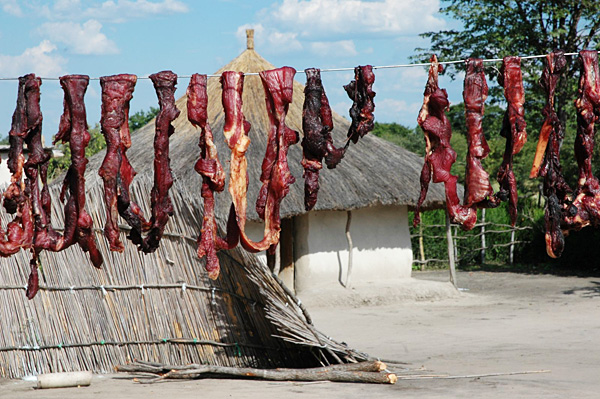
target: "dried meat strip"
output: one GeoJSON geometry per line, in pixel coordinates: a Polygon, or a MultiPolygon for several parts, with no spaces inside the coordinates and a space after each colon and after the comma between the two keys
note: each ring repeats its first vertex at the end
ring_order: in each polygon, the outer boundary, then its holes
{"type": "Polygon", "coordinates": [[[163,71],[158,73],[150,75],[159,100],[159,112],[156,118],[156,128],[154,140],[154,183],[151,193],[151,206],[152,214],[149,222],[150,226],[148,233],[143,241],[143,251],[147,253],[153,252],[157,249],[167,223],[173,212],[173,206],[168,193],[173,184],[172,172],[170,167],[169,148],[169,138],[174,132],[173,121],[178,117],[180,113],[175,104],[175,93],[177,81],[177,75],[170,71],[163,71]]]}
{"type": "Polygon", "coordinates": [[[519,57],[510,56],[504,58],[500,72],[499,81],[504,88],[504,93],[507,103],[507,108],[504,117],[501,132],[501,136],[506,138],[505,153],[504,151],[503,160],[497,175],[497,180],[500,186],[500,189],[497,195],[500,199],[508,198],[508,202],[511,225],[515,226],[517,218],[517,209],[518,195],[515,175],[512,168],[513,162],[513,156],[520,152],[527,140],[526,125],[524,114],[524,89],[519,57]]]}
{"type": "Polygon", "coordinates": [[[29,74],[19,78],[19,83],[16,110],[13,115],[11,129],[9,133],[10,150],[7,164],[11,174],[11,182],[4,193],[3,205],[9,213],[15,214],[13,220],[9,222],[5,231],[0,231],[0,257],[6,257],[10,256],[25,248],[29,248],[33,242],[34,227],[32,209],[28,191],[23,180],[23,171],[25,160],[23,153],[23,145],[26,137],[33,130],[40,129],[42,118],[39,109],[39,88],[42,81],[33,74],[29,74]],[[35,109],[36,101],[38,105],[35,109]]]}
{"type": "Polygon", "coordinates": [[[598,55],[597,51],[584,50],[579,53],[579,58],[581,62],[581,73],[579,83],[578,96],[575,102],[578,126],[575,142],[575,155],[578,166],[578,181],[572,205],[563,204],[564,216],[562,223],[563,230],[568,229],[578,230],[591,224],[595,226],[600,225],[600,184],[597,177],[592,174],[592,159],[595,141],[594,137],[595,131],[595,124],[600,117],[600,75],[598,63],[598,55]]]}
{"type": "Polygon", "coordinates": [[[329,169],[335,168],[345,154],[345,148],[336,148],[333,143],[331,132],[333,128],[332,113],[321,79],[319,69],[310,68],[305,70],[307,81],[304,91],[305,95],[302,124],[304,136],[301,143],[303,150],[302,165],[304,169],[305,189],[305,208],[308,212],[316,205],[319,187],[319,172],[322,167],[323,157],[329,169]]]}
{"type": "Polygon", "coordinates": [[[450,173],[451,166],[456,161],[456,152],[451,148],[450,141],[452,133],[450,123],[445,113],[449,105],[448,97],[445,89],[440,89],[438,83],[438,74],[444,69],[438,62],[437,57],[433,55],[424,94],[424,100],[417,121],[424,133],[426,145],[425,160],[420,179],[421,189],[413,222],[415,226],[420,222],[420,209],[426,197],[429,183],[432,178],[435,183],[443,182],[445,186],[446,202],[447,211],[451,222],[459,224],[463,229],[468,230],[473,228],[477,219],[476,209],[461,205],[457,193],[457,177],[450,173]]]}
{"type": "Polygon", "coordinates": [[[561,75],[566,70],[566,59],[563,51],[557,50],[546,56],[546,65],[539,82],[546,92],[547,101],[542,111],[545,119],[541,129],[530,177],[536,177],[540,175],[544,177],[543,192],[547,199],[545,213],[545,232],[546,249],[549,256],[555,258],[560,256],[564,248],[564,236],[560,226],[562,208],[572,191],[564,179],[560,162],[560,149],[564,135],[563,127],[554,108],[554,98],[557,85],[561,75]]]}
{"type": "MultiPolygon", "coordinates": [[[[242,97],[244,78],[243,72],[226,71],[222,73],[220,80],[222,87],[222,100],[225,121],[223,131],[227,145],[231,149],[230,164],[229,190],[235,211],[241,241],[245,236],[245,228],[247,208],[247,198],[248,178],[246,153],[250,143],[250,139],[248,135],[251,125],[245,118],[242,111],[242,97]]],[[[247,237],[245,241],[250,241],[247,237]]],[[[271,245],[271,242],[265,248],[271,245]]]]}
{"type": "Polygon", "coordinates": [[[130,220],[135,217],[136,221],[132,224],[139,224],[141,228],[140,216],[143,220],[140,209],[137,213],[131,211],[131,217],[126,211],[137,206],[129,201],[129,185],[135,173],[129,164],[129,178],[123,178],[121,172],[123,158],[128,165],[126,152],[130,145],[130,139],[128,119],[130,99],[132,99],[137,77],[129,74],[100,77],[102,92],[101,130],[106,140],[106,154],[98,172],[104,183],[104,198],[106,205],[107,218],[104,229],[104,234],[108,241],[112,251],[122,252],[125,248],[119,238],[120,232],[118,221],[119,209],[130,220]],[[124,180],[128,184],[123,184],[124,180]]]}
{"type": "Polygon", "coordinates": [[[61,201],[64,201],[68,190],[69,195],[65,205],[65,229],[64,233],[65,247],[78,243],[85,252],[89,252],[90,259],[95,267],[99,267],[103,264],[102,254],[98,251],[92,229],[92,219],[85,209],[85,172],[88,161],[85,155],[85,151],[90,139],[87,124],[84,97],[89,81],[89,77],[85,75],[68,75],[60,78],[60,83],[65,94],[64,111],[59,124],[59,131],[55,137],[54,143],[58,142],[69,143],[71,154],[71,163],[65,177],[61,194],[61,201]]]}
{"type": "Polygon", "coordinates": [[[255,243],[242,237],[242,244],[247,250],[260,251],[263,246],[270,242],[270,251],[273,252],[278,242],[281,228],[280,211],[280,203],[289,192],[289,186],[295,182],[295,178],[291,173],[288,166],[287,157],[289,147],[299,142],[299,134],[285,125],[285,120],[289,106],[293,99],[293,86],[296,70],[291,67],[283,67],[271,70],[259,72],[265,92],[266,106],[270,122],[270,128],[265,156],[262,165],[262,171],[260,179],[263,184],[259,192],[256,208],[259,217],[265,221],[265,237],[261,243],[255,243]]]}
{"type": "Polygon", "coordinates": [[[228,224],[227,237],[223,238],[219,237],[215,214],[214,192],[223,192],[225,184],[225,173],[218,158],[217,148],[213,141],[212,131],[207,121],[207,107],[208,103],[207,86],[207,75],[193,74],[187,90],[187,110],[188,120],[196,127],[200,127],[200,136],[199,140],[200,156],[194,167],[197,173],[201,175],[203,179],[201,194],[204,200],[204,213],[202,229],[198,242],[197,254],[201,258],[206,256],[206,268],[209,278],[214,280],[219,276],[220,268],[217,251],[224,249],[233,249],[239,241],[239,230],[237,224],[234,205],[231,206],[228,224]]]}
{"type": "Polygon", "coordinates": [[[488,156],[490,150],[483,132],[482,125],[486,99],[488,95],[488,86],[485,77],[482,59],[468,59],[464,84],[463,97],[464,101],[467,133],[467,148],[465,179],[465,194],[464,207],[470,207],[489,200],[494,196],[488,173],[483,168],[481,161],[488,156]]]}
{"type": "MultiPolygon", "coordinates": [[[[358,140],[374,129],[374,116],[373,114],[375,107],[373,100],[376,94],[372,89],[375,78],[371,65],[355,67],[355,78],[349,84],[344,86],[344,88],[353,103],[349,112],[351,117],[351,125],[348,132],[348,139],[356,144],[358,140]]],[[[349,140],[345,147],[349,146],[349,140]]]]}

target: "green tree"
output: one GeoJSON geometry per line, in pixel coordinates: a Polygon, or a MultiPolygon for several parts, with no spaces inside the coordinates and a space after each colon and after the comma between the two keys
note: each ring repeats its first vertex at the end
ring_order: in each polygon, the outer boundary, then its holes
{"type": "Polygon", "coordinates": [[[395,123],[383,123],[375,122],[375,125],[372,134],[398,145],[422,156],[424,155],[424,139],[420,128],[411,128],[395,123]]]}
{"type": "Polygon", "coordinates": [[[144,126],[154,118],[159,112],[159,108],[154,107],[150,107],[148,111],[141,110],[135,113],[129,117],[129,127],[132,132],[135,131],[144,126]]]}
{"type": "MultiPolygon", "coordinates": [[[[48,175],[51,180],[69,167],[71,154],[70,153],[70,146],[58,143],[57,148],[63,152],[63,156],[51,159],[48,171],[48,175]]],[[[105,138],[101,132],[100,126],[97,122],[94,127],[89,129],[90,136],[90,141],[86,149],[86,157],[90,157],[105,148],[106,146],[105,138]]],[[[158,114],[159,108],[151,107],[148,111],[140,110],[129,117],[129,126],[131,131],[134,132],[141,127],[145,125],[153,119],[158,114]]]]}

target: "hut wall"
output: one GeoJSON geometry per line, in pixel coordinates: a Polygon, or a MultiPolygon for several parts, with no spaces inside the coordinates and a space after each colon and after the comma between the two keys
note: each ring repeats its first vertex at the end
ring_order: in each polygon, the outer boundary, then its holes
{"type": "MultiPolygon", "coordinates": [[[[353,243],[353,267],[351,277],[351,283],[386,281],[411,277],[412,258],[413,260],[408,223],[407,206],[376,206],[352,211],[352,221],[350,231],[353,243]]],[[[319,286],[339,285],[340,276],[345,282],[348,262],[348,245],[345,233],[347,211],[321,211],[310,213],[296,217],[294,225],[295,287],[297,292],[315,289],[319,286]]]]}
{"type": "Polygon", "coordinates": [[[1,163],[0,164],[0,187],[1,187],[9,183],[10,183],[11,175],[9,170],[7,164],[8,153],[3,151],[0,154],[1,163]]]}

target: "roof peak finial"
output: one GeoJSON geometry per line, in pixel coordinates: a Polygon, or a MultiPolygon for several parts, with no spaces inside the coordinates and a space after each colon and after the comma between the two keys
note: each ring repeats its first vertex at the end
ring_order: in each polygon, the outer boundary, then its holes
{"type": "Polygon", "coordinates": [[[246,29],[247,45],[247,49],[249,50],[253,50],[254,48],[254,29],[246,29]]]}

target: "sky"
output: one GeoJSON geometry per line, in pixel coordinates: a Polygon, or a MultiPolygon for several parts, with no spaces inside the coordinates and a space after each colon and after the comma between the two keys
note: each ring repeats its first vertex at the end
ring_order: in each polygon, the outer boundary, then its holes
{"type": "MultiPolygon", "coordinates": [[[[369,64],[377,66],[408,63],[416,47],[427,47],[428,42],[418,35],[423,32],[455,27],[439,13],[439,0],[222,0],[202,1],[180,0],[116,0],[94,1],[68,0],[43,1],[39,0],[0,0],[0,78],[13,78],[32,72],[43,78],[54,78],[67,74],[85,74],[93,78],[120,73],[131,73],[142,76],[168,69],[182,76],[198,73],[211,74],[240,54],[246,47],[245,28],[255,28],[255,50],[275,66],[291,66],[299,70],[311,67],[325,69],[369,64]]],[[[395,122],[414,127],[426,79],[426,69],[422,67],[375,70],[375,119],[381,122],[395,122]]],[[[42,91],[43,132],[47,143],[56,132],[62,109],[63,93],[57,80],[43,80],[42,91]]],[[[351,103],[342,87],[352,79],[353,72],[323,72],[324,87],[334,110],[347,117],[351,103]]],[[[8,133],[15,105],[18,82],[4,79],[0,84],[0,137],[8,133]]],[[[158,105],[150,80],[138,80],[131,106],[131,113],[158,105]]],[[[93,126],[100,121],[100,84],[92,79],[85,98],[89,125],[93,126]]],[[[440,85],[449,87],[450,102],[462,102],[460,85],[443,76],[440,85]]],[[[189,79],[180,78],[176,98],[184,95],[189,79]]],[[[304,84],[304,74],[298,74],[295,78],[304,84]]]]}

